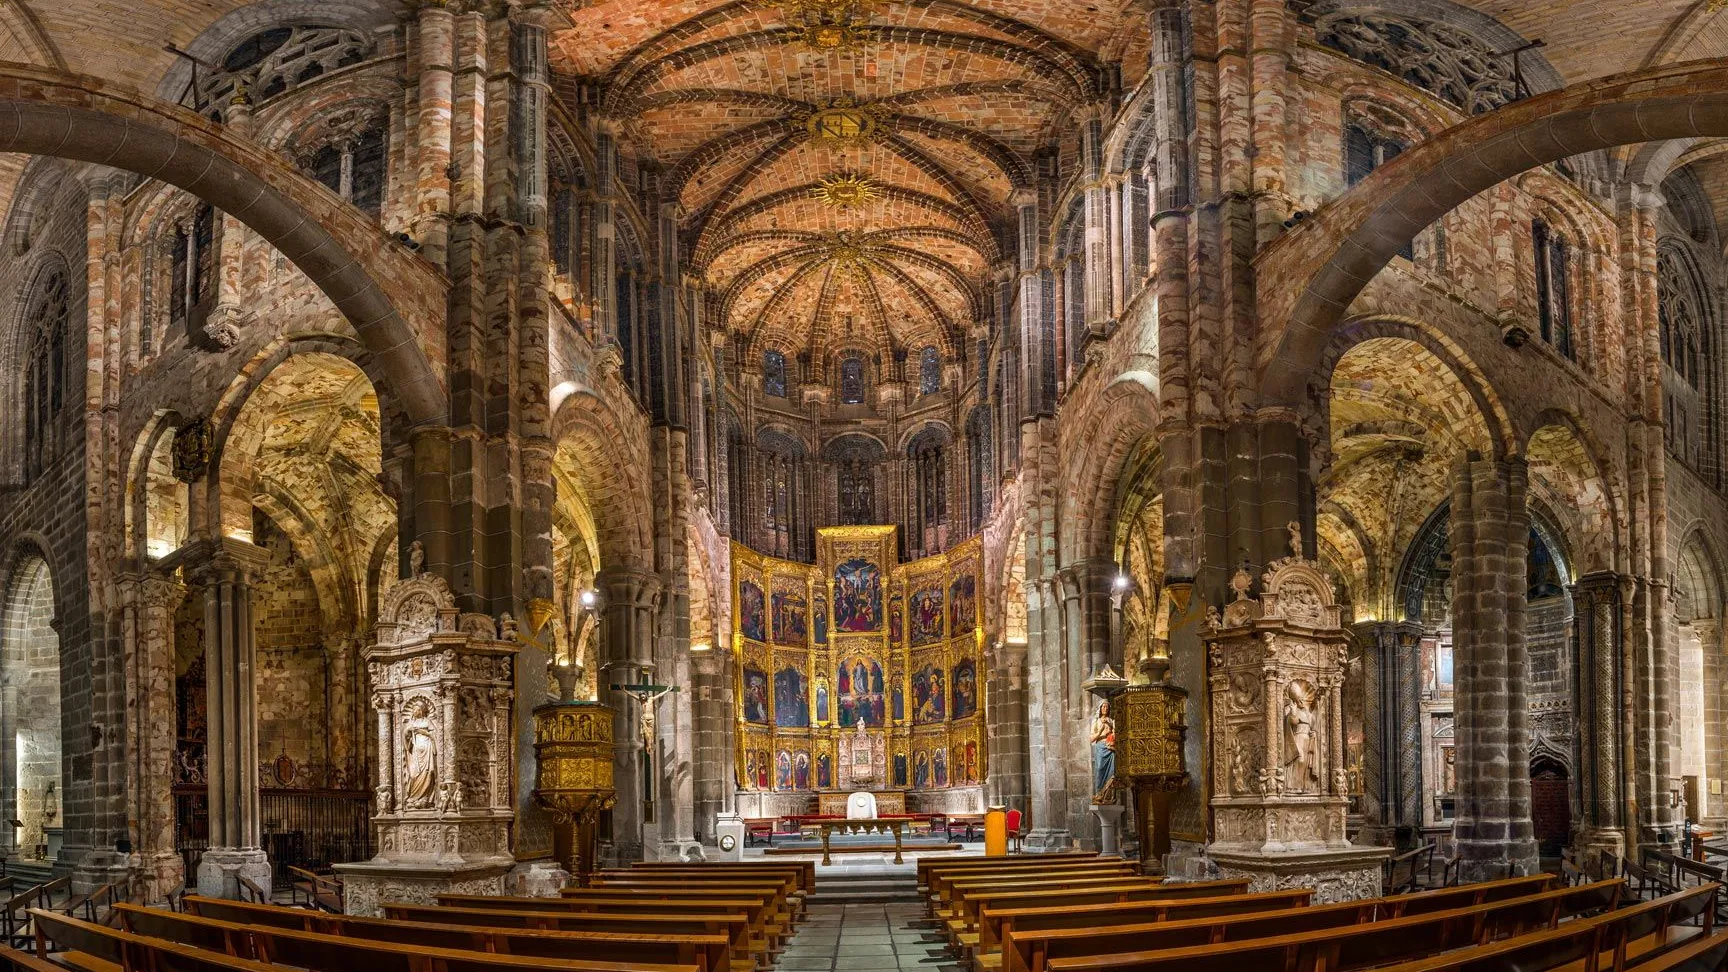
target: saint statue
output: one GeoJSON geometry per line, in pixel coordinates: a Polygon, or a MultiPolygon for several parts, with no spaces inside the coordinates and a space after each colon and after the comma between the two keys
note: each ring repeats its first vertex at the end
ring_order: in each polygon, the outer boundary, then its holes
{"type": "Polygon", "coordinates": [[[1094,784],[1094,803],[1109,798],[1105,791],[1116,775],[1116,724],[1110,715],[1108,700],[1100,703],[1090,734],[1094,784]]]}
{"type": "Polygon", "coordinates": [[[1316,699],[1313,690],[1305,680],[1291,681],[1286,693],[1284,748],[1283,757],[1286,785],[1292,792],[1306,792],[1318,788],[1320,781],[1318,741],[1315,737],[1316,699]]]}
{"type": "Polygon", "coordinates": [[[433,806],[437,787],[437,758],[436,745],[423,700],[418,700],[410,710],[412,717],[404,733],[407,753],[406,791],[404,804],[407,809],[428,809],[433,806]]]}

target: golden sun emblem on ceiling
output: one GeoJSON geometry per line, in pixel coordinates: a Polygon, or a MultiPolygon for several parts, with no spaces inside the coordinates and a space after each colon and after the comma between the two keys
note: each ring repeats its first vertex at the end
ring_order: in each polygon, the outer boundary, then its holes
{"type": "Polygon", "coordinates": [[[854,50],[875,40],[875,30],[867,24],[868,12],[865,4],[859,0],[762,0],[762,6],[781,10],[788,25],[798,32],[805,46],[816,51],[839,52],[854,50]]]}
{"type": "Polygon", "coordinates": [[[824,204],[835,208],[846,209],[861,205],[880,196],[880,186],[867,177],[854,174],[836,174],[821,179],[818,185],[811,189],[811,194],[824,204]]]}

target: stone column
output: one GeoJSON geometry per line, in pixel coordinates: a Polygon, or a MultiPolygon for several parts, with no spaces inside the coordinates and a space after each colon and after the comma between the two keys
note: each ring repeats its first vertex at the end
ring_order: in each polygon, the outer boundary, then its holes
{"type": "Polygon", "coordinates": [[[988,700],[986,734],[987,775],[985,781],[986,804],[1026,809],[1028,796],[1027,753],[1027,645],[996,642],[987,654],[986,696],[988,700]]]}
{"type": "Polygon", "coordinates": [[[1029,672],[1027,708],[1028,732],[1028,783],[1030,791],[1028,850],[1066,850],[1070,839],[1068,742],[1065,695],[1060,632],[1062,609],[1056,580],[1043,578],[1025,582],[1030,642],[1028,652],[1029,672]]]}
{"type": "Polygon", "coordinates": [[[1355,627],[1364,652],[1362,669],[1364,680],[1364,748],[1362,759],[1364,806],[1364,841],[1401,847],[1413,844],[1416,830],[1421,826],[1422,781],[1420,755],[1419,664],[1420,624],[1408,622],[1367,622],[1355,627]]]}
{"type": "Polygon", "coordinates": [[[1522,459],[1484,459],[1473,451],[1455,472],[1450,539],[1452,556],[1458,806],[1454,829],[1461,865],[1460,881],[1471,882],[1536,872],[1538,861],[1531,817],[1528,773],[1527,652],[1525,642],[1525,576],[1529,523],[1526,501],[1527,468],[1522,459]]]}
{"type": "Polygon", "coordinates": [[[640,705],[626,692],[611,690],[607,686],[639,683],[653,671],[653,647],[661,580],[656,574],[622,567],[604,567],[595,578],[603,597],[599,634],[603,663],[597,680],[599,697],[614,710],[614,782],[618,801],[613,811],[612,852],[616,863],[625,864],[644,859],[644,827],[643,802],[648,796],[647,751],[641,730],[640,705]]]}
{"type": "Polygon", "coordinates": [[[727,633],[717,636],[717,643],[708,649],[691,653],[692,686],[691,691],[695,728],[693,774],[694,823],[697,839],[710,844],[716,840],[715,819],[720,814],[735,810],[736,784],[732,709],[730,631],[727,623],[727,633]]]}
{"type": "Polygon", "coordinates": [[[1064,730],[1071,741],[1067,751],[1070,760],[1068,798],[1071,830],[1084,827],[1087,843],[1097,840],[1096,819],[1088,812],[1094,795],[1091,750],[1088,739],[1097,704],[1081,685],[1107,663],[1120,675],[1123,659],[1114,656],[1111,640],[1111,585],[1117,566],[1111,561],[1088,560],[1064,567],[1057,573],[1063,598],[1066,685],[1064,730]]]}
{"type": "Polygon", "coordinates": [[[183,586],[154,571],[132,575],[127,581],[126,680],[131,689],[127,694],[127,758],[132,784],[128,787],[133,845],[131,863],[134,884],[145,902],[158,902],[185,880],[183,860],[175,848],[175,805],[172,792],[176,718],[174,673],[175,651],[174,624],[176,608],[186,594],[183,586]]]}
{"type": "Polygon", "coordinates": [[[209,845],[198,867],[197,889],[204,896],[238,898],[240,876],[268,889],[273,874],[261,841],[258,799],[258,767],[254,627],[250,583],[264,563],[261,551],[249,544],[224,538],[212,541],[192,568],[194,579],[203,587],[208,719],[206,757],[209,794],[209,845]]]}
{"type": "Polygon", "coordinates": [[[1728,792],[1718,791],[1713,785],[1728,778],[1728,699],[1724,692],[1728,666],[1724,664],[1723,626],[1718,618],[1693,620],[1693,626],[1703,650],[1703,678],[1705,702],[1705,771],[1699,782],[1700,795],[1706,807],[1702,825],[1719,833],[1728,828],[1728,792]]]}
{"type": "Polygon", "coordinates": [[[454,18],[443,0],[426,0],[419,9],[416,26],[419,58],[418,115],[414,123],[417,165],[413,232],[424,256],[436,265],[445,264],[451,197],[450,163],[454,86],[455,36],[454,18]]]}
{"type": "Polygon", "coordinates": [[[1583,576],[1573,589],[1576,635],[1577,664],[1574,673],[1573,697],[1577,708],[1578,784],[1583,815],[1575,836],[1580,849],[1624,854],[1628,844],[1621,812],[1622,803],[1623,763],[1621,749],[1624,727],[1620,662],[1625,647],[1620,626],[1621,577],[1609,572],[1596,572],[1583,576]]]}

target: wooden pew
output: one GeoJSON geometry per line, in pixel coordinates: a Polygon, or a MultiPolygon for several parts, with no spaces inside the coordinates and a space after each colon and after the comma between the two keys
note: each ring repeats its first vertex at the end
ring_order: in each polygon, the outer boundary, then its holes
{"type": "MultiPolygon", "coordinates": [[[[795,876],[790,873],[737,876],[722,874],[673,875],[669,874],[633,874],[629,872],[614,872],[595,884],[595,888],[620,888],[657,890],[699,888],[721,894],[733,892],[751,893],[764,892],[775,894],[781,905],[780,911],[792,924],[802,916],[803,892],[799,890],[795,876]]],[[[565,889],[572,894],[584,889],[565,889]]]]}
{"type": "MultiPolygon", "coordinates": [[[[1625,889],[1623,882],[1612,881],[1545,892],[1538,895],[1414,916],[1260,937],[1219,938],[1220,934],[1254,935],[1252,924],[1231,929],[1240,919],[1221,919],[1044,933],[1044,968],[1054,972],[1107,969],[1119,972],[1181,969],[1185,972],[1221,972],[1244,969],[1323,970],[1341,972],[1400,962],[1553,927],[1560,920],[1617,906],[1625,889]]],[[[1706,902],[1713,899],[1714,889],[1699,889],[1706,902]]],[[[1015,946],[1012,936],[1004,949],[1015,946]]]]}
{"type": "MultiPolygon", "coordinates": [[[[206,918],[198,936],[206,938],[215,933],[214,925],[226,925],[225,941],[243,942],[250,954],[238,956],[277,966],[285,966],[316,972],[524,972],[531,970],[574,972],[696,972],[694,965],[654,964],[638,961],[620,962],[505,955],[413,944],[364,940],[261,925],[255,926],[216,922],[206,918]]],[[[35,915],[39,941],[44,938],[59,942],[68,921],[80,927],[72,928],[78,941],[87,941],[94,935],[125,936],[132,941],[120,941],[122,956],[131,945],[163,940],[58,916],[46,921],[39,910],[35,915]]],[[[157,972],[166,972],[154,964],[145,967],[157,972]]]]}
{"type": "Polygon", "coordinates": [[[38,958],[31,954],[4,946],[0,946],[0,972],[66,972],[64,966],[38,958]]]}
{"type": "Polygon", "coordinates": [[[36,956],[50,967],[63,970],[68,968],[84,972],[244,972],[278,972],[271,965],[257,961],[157,940],[42,910],[34,923],[36,956]],[[50,941],[56,946],[53,962],[48,961],[50,941]]]}
{"type": "MultiPolygon", "coordinates": [[[[304,928],[290,929],[373,941],[505,954],[657,965],[694,966],[700,972],[726,972],[729,966],[728,942],[724,934],[698,935],[637,934],[606,932],[556,932],[464,926],[437,926],[311,912],[304,928]]],[[[117,910],[126,931],[234,954],[253,954],[230,941],[232,934],[248,935],[258,911],[307,911],[276,906],[202,899],[203,913],[185,914],[121,904],[117,910]]],[[[260,928],[281,929],[286,926],[280,919],[258,923],[260,928]]]]}
{"type": "Polygon", "coordinates": [[[948,921],[946,928],[955,947],[977,947],[981,940],[981,915],[986,908],[1054,907],[1063,906],[1073,907],[1099,904],[1116,905],[1130,902],[1167,901],[1244,894],[1249,886],[1246,880],[1180,883],[1176,884],[1149,883],[1143,878],[1135,882],[1066,886],[1038,884],[1006,889],[994,889],[962,893],[956,904],[956,917],[948,921]]]}
{"type": "Polygon", "coordinates": [[[438,903],[468,907],[549,910],[613,911],[636,912],[689,910],[700,911],[742,911],[750,917],[752,939],[760,939],[759,951],[779,952],[782,943],[790,934],[789,904],[782,893],[743,889],[709,890],[698,887],[566,889],[559,898],[524,898],[439,895],[438,903]]]}
{"type": "Polygon", "coordinates": [[[956,906],[956,898],[961,892],[997,888],[1028,887],[1035,884],[1049,884],[1062,880],[1075,881],[1090,878],[1104,878],[1122,882],[1161,883],[1162,878],[1141,876],[1134,867],[1126,862],[1073,865],[1021,872],[977,874],[933,875],[931,891],[928,898],[927,914],[934,917],[952,917],[956,906]]]}
{"type": "Polygon", "coordinates": [[[799,876],[799,888],[807,892],[815,890],[816,866],[814,861],[751,860],[747,861],[679,862],[638,862],[631,865],[631,871],[683,873],[693,871],[740,872],[794,870],[799,876]]]}
{"type": "Polygon", "coordinates": [[[1060,853],[995,857],[966,856],[962,857],[920,859],[916,865],[916,874],[920,888],[928,886],[927,878],[933,874],[951,870],[1005,867],[1029,863],[1053,864],[1071,860],[1102,859],[1096,851],[1072,851],[1060,853]]]}
{"type": "Polygon", "coordinates": [[[720,934],[728,939],[733,968],[748,969],[755,965],[759,957],[766,961],[767,952],[751,946],[749,918],[743,912],[688,912],[639,914],[475,909],[398,903],[387,903],[384,907],[387,919],[424,924],[474,926],[549,931],[592,932],[619,932],[631,934],[698,935],[720,934]]]}
{"type": "Polygon", "coordinates": [[[970,861],[962,865],[931,870],[919,876],[919,889],[921,894],[938,895],[946,884],[957,880],[994,878],[1005,879],[1018,874],[1037,874],[1103,868],[1139,872],[1136,863],[1119,859],[1089,855],[1084,857],[1062,858],[1046,861],[1025,857],[993,859],[1008,862],[998,864],[980,865],[970,861]]]}
{"type": "Polygon", "coordinates": [[[1308,907],[1313,893],[1312,889],[1294,889],[1285,891],[1203,897],[1034,907],[986,908],[981,912],[973,968],[990,971],[1003,966],[1001,946],[1007,935],[1018,933],[1021,940],[1036,932],[1076,928],[1094,928],[1108,925],[1182,921],[1289,910],[1308,907]]]}
{"type": "Polygon", "coordinates": [[[1578,969],[1584,972],[1717,972],[1728,965],[1728,936],[1716,934],[1712,923],[1715,895],[1707,888],[1694,888],[1648,902],[1637,902],[1607,914],[1568,922],[1554,928],[1436,956],[1425,957],[1386,967],[1379,972],[1545,972],[1562,969],[1578,969]],[[1683,923],[1699,920],[1698,928],[1686,928],[1683,923]]]}
{"type": "MultiPolygon", "coordinates": [[[[987,907],[980,912],[978,948],[972,958],[972,968],[988,972],[996,968],[1021,969],[1027,965],[1027,956],[1008,956],[997,951],[1008,934],[1018,928],[1023,939],[1036,932],[1255,914],[1270,922],[1283,918],[1308,924],[1294,926],[1294,930],[1429,913],[1535,894],[1555,887],[1554,875],[1542,874],[1425,892],[1314,907],[1297,915],[1277,916],[1273,912],[1308,907],[1308,891],[1232,895],[1188,901],[1158,899],[1117,904],[1076,904],[1017,908],[987,907]],[[1278,903],[1292,896],[1301,896],[1301,902],[1278,903]]],[[[1022,948],[1031,950],[1031,941],[1022,941],[1022,948]]]]}

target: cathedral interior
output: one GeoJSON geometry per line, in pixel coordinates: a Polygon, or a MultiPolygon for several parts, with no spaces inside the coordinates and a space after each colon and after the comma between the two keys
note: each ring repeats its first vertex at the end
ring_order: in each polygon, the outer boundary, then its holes
{"type": "Polygon", "coordinates": [[[1607,871],[1669,856],[1709,865],[1728,802],[1728,2],[1696,0],[218,0],[199,4],[6,1],[0,7],[0,812],[0,874],[136,902],[285,895],[310,871],[363,916],[394,902],[515,893],[555,871],[824,855],[834,818],[877,822],[834,845],[947,847],[956,821],[1005,812],[1016,855],[1123,854],[1148,874],[1316,889],[1316,901],[1378,897],[1413,850],[1438,884],[1607,871]]]}

